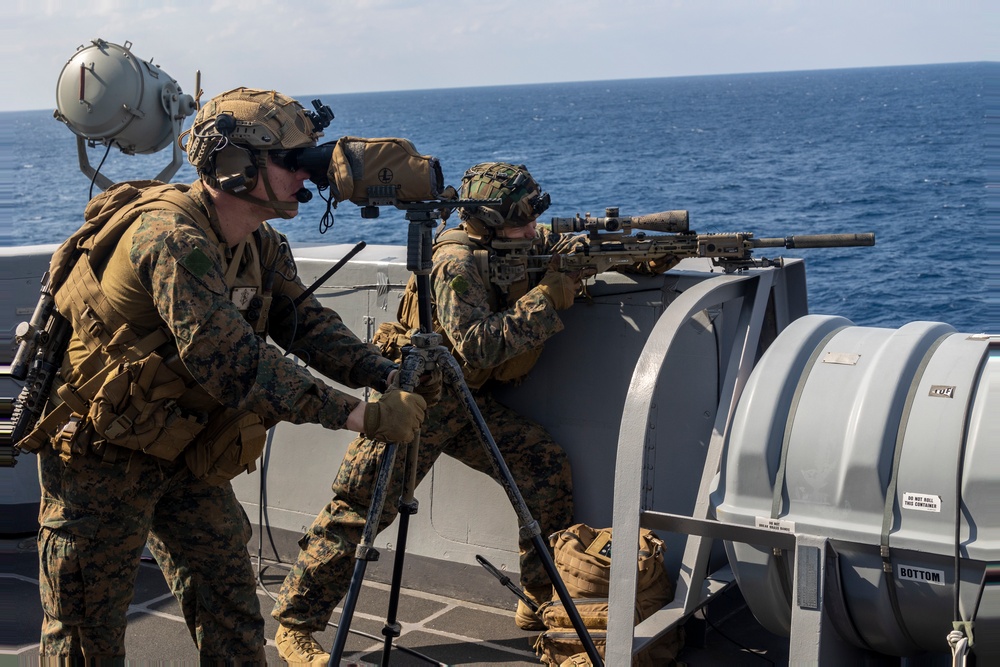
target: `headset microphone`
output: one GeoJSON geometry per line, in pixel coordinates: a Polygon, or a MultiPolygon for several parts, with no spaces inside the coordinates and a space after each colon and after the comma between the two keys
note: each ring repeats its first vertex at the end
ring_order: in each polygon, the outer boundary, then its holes
{"type": "Polygon", "coordinates": [[[298,190],[295,195],[296,198],[299,203],[305,203],[309,202],[312,198],[312,192],[304,187],[298,190]]]}

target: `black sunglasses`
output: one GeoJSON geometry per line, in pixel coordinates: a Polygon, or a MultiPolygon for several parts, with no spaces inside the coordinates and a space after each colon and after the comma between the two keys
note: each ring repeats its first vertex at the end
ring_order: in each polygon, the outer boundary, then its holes
{"type": "Polygon", "coordinates": [[[268,157],[271,163],[282,168],[293,172],[298,169],[298,159],[303,149],[288,149],[290,150],[272,151],[268,151],[268,157]]]}

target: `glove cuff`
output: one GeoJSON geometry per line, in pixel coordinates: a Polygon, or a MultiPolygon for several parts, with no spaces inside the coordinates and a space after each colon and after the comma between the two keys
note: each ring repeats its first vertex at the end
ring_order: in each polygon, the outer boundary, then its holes
{"type": "Polygon", "coordinates": [[[370,402],[366,404],[364,415],[364,432],[366,436],[371,437],[378,431],[380,420],[380,407],[377,402],[370,402]]]}
{"type": "Polygon", "coordinates": [[[392,373],[399,370],[399,363],[395,363],[390,366],[387,369],[384,376],[372,385],[372,388],[381,393],[385,393],[390,387],[389,378],[392,373]]]}

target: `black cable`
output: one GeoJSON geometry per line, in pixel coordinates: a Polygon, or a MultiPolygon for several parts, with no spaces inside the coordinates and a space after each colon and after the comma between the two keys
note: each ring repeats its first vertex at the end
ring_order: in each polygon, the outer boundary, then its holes
{"type": "Polygon", "coordinates": [[[317,189],[322,200],[326,202],[326,209],[319,223],[319,230],[320,234],[324,234],[328,231],[333,228],[335,221],[332,209],[336,207],[333,201],[333,197],[332,190],[328,197],[324,193],[328,186],[318,186],[317,189]]]}
{"type": "Polygon", "coordinates": [[[708,618],[707,615],[703,615],[703,620],[724,639],[741,649],[741,650],[762,660],[772,665],[776,664],[775,662],[764,656],[757,653],[753,650],[730,637],[725,633],[708,618]]]}
{"type": "Polygon", "coordinates": [[[93,188],[95,184],[98,173],[99,174],[100,170],[109,154],[111,146],[111,143],[108,143],[105,153],[95,171],[90,184],[89,197],[91,200],[93,197],[93,188]]]}
{"type": "Polygon", "coordinates": [[[297,276],[297,266],[291,253],[290,244],[286,241],[282,241],[278,246],[278,255],[272,265],[268,270],[272,276],[276,274],[286,281],[293,281],[297,276]],[[277,266],[278,261],[283,258],[287,261],[284,262],[289,269],[287,274],[279,270],[277,266]]]}
{"type": "Polygon", "coordinates": [[[267,593],[261,578],[262,574],[260,567],[263,557],[262,553],[264,532],[263,527],[266,522],[268,540],[276,559],[279,553],[270,526],[269,521],[265,522],[265,510],[267,503],[266,480],[266,473],[269,466],[270,451],[276,427],[272,427],[269,431],[261,464],[260,473],[258,522],[257,581],[261,588],[267,593]]]}

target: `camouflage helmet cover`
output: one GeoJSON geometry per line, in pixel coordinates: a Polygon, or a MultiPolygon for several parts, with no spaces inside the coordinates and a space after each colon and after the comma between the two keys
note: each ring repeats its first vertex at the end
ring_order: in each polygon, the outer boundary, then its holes
{"type": "Polygon", "coordinates": [[[524,165],[516,165],[500,162],[479,163],[468,170],[462,178],[460,197],[464,199],[501,199],[500,206],[481,206],[474,209],[460,209],[460,217],[464,220],[477,219],[490,228],[511,227],[520,227],[533,221],[550,206],[549,194],[543,192],[524,165]]]}
{"type": "Polygon", "coordinates": [[[188,144],[182,146],[187,153],[188,160],[201,173],[211,168],[211,158],[214,152],[221,149],[229,142],[258,151],[279,151],[315,145],[322,132],[315,129],[314,123],[300,103],[292,98],[272,90],[262,90],[240,87],[217,95],[200,107],[190,130],[182,134],[180,141],[189,134],[188,144]]]}

